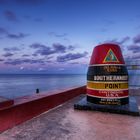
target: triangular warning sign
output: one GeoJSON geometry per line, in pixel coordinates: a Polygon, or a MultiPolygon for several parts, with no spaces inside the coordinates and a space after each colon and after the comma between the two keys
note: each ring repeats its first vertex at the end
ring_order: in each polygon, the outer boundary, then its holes
{"type": "Polygon", "coordinates": [[[110,49],[107,53],[107,54],[103,62],[105,63],[108,62],[119,62],[116,56],[112,50],[110,49]]]}

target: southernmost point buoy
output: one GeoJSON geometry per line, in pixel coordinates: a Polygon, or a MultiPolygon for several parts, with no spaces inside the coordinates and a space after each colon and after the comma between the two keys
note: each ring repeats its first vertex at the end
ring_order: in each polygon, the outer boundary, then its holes
{"type": "Polygon", "coordinates": [[[77,103],[74,104],[74,109],[85,110],[101,111],[106,112],[124,114],[136,116],[140,116],[140,115],[137,103],[135,98],[130,96],[129,95],[128,73],[127,68],[124,61],[121,50],[119,46],[115,44],[102,44],[97,46],[96,46],[93,51],[88,69],[87,76],[87,89],[86,96],[77,103]]]}
{"type": "Polygon", "coordinates": [[[128,73],[122,54],[121,50],[119,46],[114,44],[103,44],[95,47],[92,54],[88,70],[87,77],[87,101],[92,102],[90,103],[109,105],[122,105],[127,104],[129,103],[128,90],[128,73]]]}

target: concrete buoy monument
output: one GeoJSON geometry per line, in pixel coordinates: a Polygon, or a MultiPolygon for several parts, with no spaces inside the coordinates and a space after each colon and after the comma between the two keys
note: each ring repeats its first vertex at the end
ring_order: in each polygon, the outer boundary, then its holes
{"type": "Polygon", "coordinates": [[[102,45],[96,46],[93,51],[91,58],[90,63],[88,70],[87,77],[87,101],[97,104],[117,105],[119,105],[128,104],[129,100],[128,93],[128,74],[121,51],[120,47],[118,45],[110,44],[104,44],[102,45]]]}
{"type": "Polygon", "coordinates": [[[128,73],[127,68],[124,61],[121,50],[119,46],[115,44],[102,44],[97,46],[96,46],[93,51],[90,62],[87,74],[87,91],[86,96],[82,100],[77,103],[75,103],[74,107],[75,109],[86,110],[95,110],[107,112],[124,114],[135,115],[139,115],[139,112],[138,107],[136,101],[134,97],[129,97],[128,73]]]}

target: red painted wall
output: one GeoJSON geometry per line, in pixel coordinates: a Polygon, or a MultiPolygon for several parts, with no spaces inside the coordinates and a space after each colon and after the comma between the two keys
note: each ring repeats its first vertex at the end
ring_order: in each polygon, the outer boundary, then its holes
{"type": "Polygon", "coordinates": [[[46,111],[63,103],[81,94],[87,93],[86,92],[86,86],[84,86],[82,87],[76,88],[58,92],[56,94],[56,91],[53,95],[49,95],[41,94],[31,96],[27,96],[20,98],[14,100],[14,105],[6,109],[0,110],[0,132],[1,132],[8,129],[13,127],[14,126],[32,118],[46,111]]]}
{"type": "Polygon", "coordinates": [[[14,103],[14,101],[13,100],[2,97],[0,97],[0,110],[6,109],[7,108],[13,105],[14,103]]]}

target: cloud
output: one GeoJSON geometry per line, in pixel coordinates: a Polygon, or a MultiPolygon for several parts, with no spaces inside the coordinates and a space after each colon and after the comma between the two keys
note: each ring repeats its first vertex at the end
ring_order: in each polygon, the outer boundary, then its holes
{"type": "Polygon", "coordinates": [[[11,53],[8,52],[3,55],[5,57],[10,57],[14,55],[15,54],[11,53]]]}
{"type": "Polygon", "coordinates": [[[24,38],[28,36],[28,34],[21,33],[15,34],[9,34],[11,33],[7,34],[7,37],[11,39],[20,39],[24,38]]]}
{"type": "Polygon", "coordinates": [[[54,36],[59,38],[63,38],[67,36],[67,34],[66,33],[60,34],[58,34],[54,32],[50,32],[48,33],[50,36],[54,36]]]}
{"type": "Polygon", "coordinates": [[[16,47],[11,47],[13,48],[4,48],[3,50],[8,52],[15,51],[20,51],[20,49],[16,47]]]}
{"type": "Polygon", "coordinates": [[[42,68],[38,68],[38,71],[44,71],[46,69],[42,68]]]}
{"type": "Polygon", "coordinates": [[[25,64],[23,63],[36,64],[43,64],[46,62],[42,59],[36,59],[38,60],[29,59],[12,59],[7,61],[6,60],[5,64],[16,65],[25,64]]]}
{"type": "Polygon", "coordinates": [[[49,55],[57,53],[64,53],[70,50],[74,50],[75,48],[75,47],[71,45],[67,46],[61,45],[63,44],[55,43],[51,46],[53,47],[51,47],[44,45],[43,45],[39,43],[35,43],[31,45],[30,44],[30,48],[32,48],[36,49],[35,53],[33,55],[35,56],[39,54],[42,55],[49,55]]]}
{"type": "Polygon", "coordinates": [[[0,35],[4,35],[8,33],[8,32],[5,28],[1,27],[0,28],[0,35]]]}
{"type": "Polygon", "coordinates": [[[23,70],[24,68],[25,67],[20,67],[20,70],[23,70]]]}
{"type": "Polygon", "coordinates": [[[44,55],[48,55],[56,53],[54,52],[55,51],[50,48],[50,47],[40,44],[36,43],[29,46],[32,48],[37,49],[35,53],[33,54],[35,55],[39,55],[37,54],[44,55]]]}
{"type": "Polygon", "coordinates": [[[34,55],[36,54],[45,55],[50,55],[55,53],[55,51],[48,47],[47,47],[43,49],[41,49],[36,51],[34,55]]]}
{"type": "Polygon", "coordinates": [[[48,46],[43,45],[39,43],[34,43],[30,45],[30,48],[39,49],[44,49],[48,46]]]}
{"type": "Polygon", "coordinates": [[[131,39],[130,38],[130,37],[127,36],[125,37],[120,40],[117,39],[107,40],[102,43],[112,43],[120,45],[122,45],[131,39]]]}
{"type": "Polygon", "coordinates": [[[4,59],[0,59],[0,62],[4,61],[4,59]]]}
{"type": "Polygon", "coordinates": [[[62,68],[57,69],[60,71],[64,71],[66,69],[62,68]]]}
{"type": "Polygon", "coordinates": [[[69,45],[68,48],[68,50],[74,50],[75,48],[75,46],[69,45]]]}
{"type": "Polygon", "coordinates": [[[113,39],[111,40],[106,40],[100,43],[100,44],[103,43],[113,43],[118,44],[118,43],[117,39],[113,39]]]}
{"type": "Polygon", "coordinates": [[[132,58],[133,59],[140,59],[140,53],[137,53],[133,55],[132,58]]]}
{"type": "Polygon", "coordinates": [[[7,61],[3,64],[7,64],[16,65],[22,64],[22,62],[18,59],[15,60],[7,61]]]}
{"type": "Polygon", "coordinates": [[[133,45],[130,45],[127,47],[129,51],[130,50],[134,53],[138,53],[136,52],[140,51],[140,45],[132,44],[133,45]]]}
{"type": "Polygon", "coordinates": [[[125,58],[125,62],[128,64],[136,64],[138,62],[139,64],[140,60],[140,52],[138,52],[130,55],[128,54],[125,58]]]}
{"type": "Polygon", "coordinates": [[[16,21],[17,23],[18,20],[15,13],[9,10],[6,10],[4,13],[5,18],[10,21],[14,21],[15,22],[16,21]]]}
{"type": "Polygon", "coordinates": [[[61,56],[58,56],[57,58],[57,62],[66,62],[72,60],[78,59],[81,58],[86,57],[88,53],[86,52],[82,53],[74,53],[76,54],[69,53],[65,55],[61,56]]]}
{"type": "Polygon", "coordinates": [[[29,57],[31,55],[25,54],[23,54],[22,57],[29,57]]]}
{"type": "Polygon", "coordinates": [[[61,44],[53,44],[54,51],[57,52],[65,53],[67,49],[67,47],[61,44]]]}
{"type": "Polygon", "coordinates": [[[54,50],[56,53],[60,52],[61,53],[65,53],[67,51],[72,50],[76,49],[74,48],[76,47],[71,45],[67,46],[57,43],[54,43],[52,46],[54,50]]]}
{"type": "Polygon", "coordinates": [[[38,54],[37,53],[33,53],[32,56],[37,56],[38,54]]]}
{"type": "Polygon", "coordinates": [[[127,36],[123,38],[119,41],[119,44],[123,44],[130,40],[130,37],[127,36]]]}
{"type": "Polygon", "coordinates": [[[140,34],[136,35],[133,39],[133,42],[136,43],[140,43],[140,34]]]}
{"type": "Polygon", "coordinates": [[[4,35],[9,38],[12,39],[21,39],[26,37],[30,35],[29,34],[21,33],[22,32],[15,34],[16,33],[11,33],[6,30],[5,28],[1,27],[0,28],[0,35],[4,35]]]}

